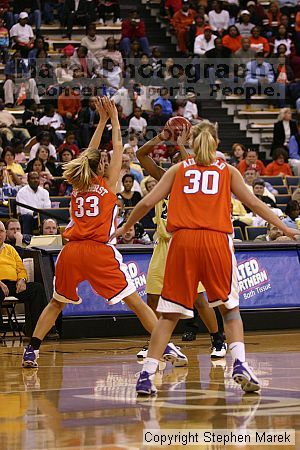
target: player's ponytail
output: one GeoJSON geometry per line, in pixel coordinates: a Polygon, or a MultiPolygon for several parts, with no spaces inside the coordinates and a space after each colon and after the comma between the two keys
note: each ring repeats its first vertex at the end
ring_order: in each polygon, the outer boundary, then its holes
{"type": "Polygon", "coordinates": [[[201,165],[208,166],[213,163],[216,157],[216,151],[218,143],[217,129],[215,125],[208,121],[202,121],[201,123],[192,127],[192,146],[195,156],[195,162],[201,165]]]}
{"type": "Polygon", "coordinates": [[[71,184],[75,190],[82,191],[87,191],[91,185],[93,180],[99,175],[98,170],[99,165],[101,158],[101,152],[97,149],[88,148],[77,158],[65,164],[64,165],[64,171],[63,175],[67,181],[71,184]]]}

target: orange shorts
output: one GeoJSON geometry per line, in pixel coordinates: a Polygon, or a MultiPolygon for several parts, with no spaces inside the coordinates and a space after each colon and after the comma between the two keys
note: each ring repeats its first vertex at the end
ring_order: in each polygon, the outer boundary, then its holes
{"type": "Polygon", "coordinates": [[[113,245],[86,240],[84,241],[71,241],[63,248],[58,257],[55,270],[55,280],[53,297],[58,301],[66,303],[81,303],[82,300],[78,297],[77,288],[78,284],[86,280],[88,281],[96,293],[108,300],[109,304],[114,304],[136,291],[136,289],[127,270],[127,266],[123,263],[122,256],[113,245]]]}
{"type": "Polygon", "coordinates": [[[227,234],[219,232],[207,230],[194,230],[184,229],[174,233],[171,241],[167,258],[163,289],[157,310],[159,312],[172,312],[181,313],[182,318],[193,317],[193,307],[197,294],[197,287],[200,279],[207,293],[210,306],[215,306],[223,304],[230,309],[239,304],[237,273],[237,268],[233,248],[232,240],[227,234]]]}

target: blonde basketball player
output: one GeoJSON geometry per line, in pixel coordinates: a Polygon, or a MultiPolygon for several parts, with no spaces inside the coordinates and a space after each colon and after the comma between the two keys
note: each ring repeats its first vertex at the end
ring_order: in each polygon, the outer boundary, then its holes
{"type": "Polygon", "coordinates": [[[295,240],[295,235],[300,235],[300,231],[288,228],[268,207],[245,188],[244,182],[239,172],[215,156],[218,143],[217,131],[214,125],[205,121],[192,128],[191,145],[195,156],[174,166],[168,170],[157,185],[134,209],[127,222],[118,233],[124,233],[157,203],[170,194],[168,213],[167,228],[173,235],[167,258],[163,290],[157,310],[162,314],[151,336],[148,354],[138,380],[136,388],[138,394],[150,395],[156,393],[153,378],[164,349],[179,319],[192,316],[194,299],[196,295],[198,280],[202,280],[211,306],[218,306],[223,317],[225,331],[233,361],[233,378],[245,392],[256,391],[260,389],[259,381],[246,362],[243,327],[239,309],[239,301],[237,275],[237,267],[231,238],[232,228],[230,217],[230,206],[231,192],[258,215],[282,230],[284,234],[295,240]]]}

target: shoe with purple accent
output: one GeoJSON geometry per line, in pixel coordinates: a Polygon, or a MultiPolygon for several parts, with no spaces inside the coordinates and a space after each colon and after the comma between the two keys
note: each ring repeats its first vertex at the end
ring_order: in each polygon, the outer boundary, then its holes
{"type": "Polygon", "coordinates": [[[180,347],[175,346],[173,343],[169,343],[166,348],[164,352],[163,357],[165,361],[171,361],[175,368],[176,367],[180,367],[187,366],[188,364],[188,358],[180,351],[180,347]]]}
{"type": "Polygon", "coordinates": [[[232,376],[235,382],[241,385],[242,388],[244,392],[254,392],[259,390],[260,386],[259,381],[251,369],[246,362],[242,362],[237,359],[236,359],[234,363],[232,376]]]}
{"type": "Polygon", "coordinates": [[[156,374],[151,374],[145,371],[142,371],[139,375],[139,377],[136,386],[136,390],[137,394],[144,395],[153,395],[157,393],[157,390],[155,386],[152,381],[155,375],[156,374]]]}
{"type": "Polygon", "coordinates": [[[38,365],[37,360],[39,356],[39,350],[34,350],[32,346],[30,345],[28,345],[24,350],[22,363],[22,367],[27,368],[38,368],[38,365]]]}

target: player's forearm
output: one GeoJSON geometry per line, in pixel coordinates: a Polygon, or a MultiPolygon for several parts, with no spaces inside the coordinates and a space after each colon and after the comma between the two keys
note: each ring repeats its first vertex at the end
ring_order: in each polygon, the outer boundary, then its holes
{"type": "Polygon", "coordinates": [[[98,149],[100,145],[101,140],[106,123],[106,119],[105,121],[100,119],[100,120],[97,126],[91,139],[89,144],[89,148],[94,148],[98,149]]]}
{"type": "Polygon", "coordinates": [[[179,145],[179,151],[183,160],[187,159],[189,156],[189,155],[184,145],[179,145]]]}

